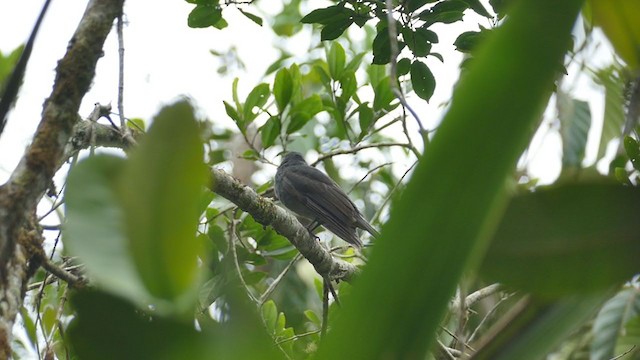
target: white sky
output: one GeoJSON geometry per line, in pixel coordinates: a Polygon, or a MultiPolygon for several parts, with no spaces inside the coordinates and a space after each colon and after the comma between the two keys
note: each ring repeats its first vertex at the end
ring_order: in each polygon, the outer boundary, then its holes
{"type": "MultiPolygon", "coordinates": [[[[230,8],[223,13],[231,25],[222,31],[211,29],[191,29],[186,24],[186,19],[193,5],[181,0],[154,2],[128,0],[125,7],[127,24],[125,30],[125,115],[149,120],[161,106],[184,94],[191,97],[206,116],[216,123],[232,126],[222,107],[222,100],[230,100],[232,77],[222,77],[216,72],[219,62],[208,52],[212,49],[224,52],[231,44],[236,46],[241,60],[246,63],[246,73],[239,74],[241,99],[260,81],[267,67],[279,55],[273,46],[274,40],[270,30],[259,27],[230,8]]],[[[87,1],[53,0],[37,39],[18,102],[0,139],[0,182],[4,182],[17,163],[30,140],[40,119],[43,101],[51,91],[56,63],[64,54],[68,42],[84,11],[87,1]]],[[[433,128],[441,118],[442,108],[437,106],[448,100],[458,75],[458,64],[462,56],[453,50],[452,43],[460,32],[467,30],[477,30],[474,18],[465,15],[466,24],[435,29],[440,38],[440,43],[434,46],[434,51],[444,54],[445,64],[430,56],[427,61],[437,80],[436,92],[429,105],[414,96],[407,99],[419,114],[426,128],[433,128]]],[[[26,0],[18,1],[0,0],[0,51],[6,53],[26,41],[44,0],[26,0]]],[[[118,69],[116,32],[112,32],[105,45],[105,55],[98,63],[97,74],[90,92],[85,97],[79,113],[87,117],[96,102],[113,104],[116,109],[118,69]]],[[[551,182],[559,172],[561,147],[558,136],[553,132],[545,136],[544,146],[538,147],[534,157],[529,160],[530,170],[545,182],[551,182]]],[[[602,104],[600,91],[581,80],[575,91],[577,98],[589,100],[594,121],[602,116],[602,104]]],[[[307,53],[308,37],[300,36],[291,40],[287,47],[301,58],[307,53]]],[[[316,1],[309,5],[311,9],[324,6],[324,2],[316,1]]],[[[485,27],[489,22],[480,20],[485,27]]]]}

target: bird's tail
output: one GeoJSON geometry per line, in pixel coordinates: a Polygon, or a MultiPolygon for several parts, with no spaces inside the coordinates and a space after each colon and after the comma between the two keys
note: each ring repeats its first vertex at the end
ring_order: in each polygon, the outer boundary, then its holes
{"type": "Polygon", "coordinates": [[[361,218],[359,223],[360,227],[370,233],[373,237],[378,238],[380,237],[380,233],[371,225],[365,220],[366,219],[361,218]]]}

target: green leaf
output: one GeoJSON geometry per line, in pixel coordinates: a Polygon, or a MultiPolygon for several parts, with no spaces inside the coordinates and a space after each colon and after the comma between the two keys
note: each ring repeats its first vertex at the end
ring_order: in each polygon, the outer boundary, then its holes
{"type": "Polygon", "coordinates": [[[373,111],[379,111],[388,108],[390,104],[395,98],[395,96],[392,91],[389,77],[385,77],[385,78],[381,80],[375,88],[374,96],[373,111]]]}
{"type": "Polygon", "coordinates": [[[629,136],[625,136],[623,143],[626,152],[633,166],[636,170],[640,171],[640,145],[637,140],[629,136]]]}
{"type": "Polygon", "coordinates": [[[216,25],[222,18],[222,9],[217,5],[197,5],[190,13],[188,16],[188,26],[194,28],[204,28],[216,25]]]}
{"type": "Polygon", "coordinates": [[[563,165],[563,169],[568,167],[577,168],[581,168],[582,162],[584,158],[589,129],[591,125],[591,115],[588,102],[569,98],[565,95],[558,94],[558,98],[560,113],[561,134],[563,145],[563,156],[562,161],[563,165]]]}
{"type": "Polygon", "coordinates": [[[125,211],[125,220],[130,249],[137,269],[143,282],[150,293],[159,298],[175,301],[176,310],[188,310],[194,300],[199,272],[197,258],[200,246],[195,237],[199,217],[198,208],[201,190],[207,183],[207,172],[203,162],[203,150],[198,123],[195,119],[192,106],[186,102],[179,102],[160,110],[147,134],[132,152],[119,181],[118,195],[125,211]]]}
{"type": "Polygon", "coordinates": [[[126,161],[122,158],[104,155],[98,155],[82,161],[75,166],[69,175],[65,195],[65,203],[66,217],[64,243],[66,251],[81,259],[90,278],[97,287],[126,299],[142,307],[152,298],[142,282],[131,257],[128,240],[125,234],[125,213],[118,199],[117,186],[126,161]]]}
{"type": "Polygon", "coordinates": [[[611,359],[618,355],[614,352],[618,338],[623,334],[626,324],[632,319],[640,314],[640,290],[633,287],[627,287],[621,291],[605,303],[594,320],[593,329],[593,340],[591,344],[590,359],[597,360],[604,360],[611,359]]]}
{"type": "Polygon", "coordinates": [[[389,63],[391,59],[390,40],[387,26],[379,28],[376,36],[373,41],[372,48],[374,57],[373,64],[383,65],[389,63]]]}
{"type": "Polygon", "coordinates": [[[420,61],[416,60],[411,64],[410,75],[413,88],[414,92],[421,98],[428,102],[434,92],[436,83],[434,76],[426,64],[420,61]]]}
{"type": "Polygon", "coordinates": [[[246,11],[238,7],[237,9],[246,17],[258,25],[261,26],[263,25],[263,19],[260,17],[256,15],[246,11]]]}
{"type": "Polygon", "coordinates": [[[410,70],[411,66],[411,60],[407,58],[401,58],[397,63],[397,75],[400,76],[408,74],[410,70]]]}
{"type": "Polygon", "coordinates": [[[340,82],[340,86],[342,90],[340,97],[345,103],[356,93],[357,89],[357,81],[356,76],[354,72],[344,72],[342,76],[339,81],[340,82]]]}
{"type": "Polygon", "coordinates": [[[483,38],[485,34],[481,32],[468,31],[459,35],[455,40],[453,45],[456,46],[456,50],[461,52],[468,53],[472,51],[477,45],[479,41],[483,38]]]}
{"type": "Polygon", "coordinates": [[[478,14],[485,17],[490,18],[492,18],[491,14],[489,14],[489,13],[479,0],[462,0],[467,3],[468,7],[472,9],[478,14]]]}
{"type": "Polygon", "coordinates": [[[262,83],[258,85],[250,92],[245,101],[243,110],[244,124],[245,127],[249,125],[257,116],[257,112],[254,112],[255,108],[261,109],[266,103],[270,94],[269,84],[262,83]]]}
{"type": "Polygon", "coordinates": [[[624,109],[625,100],[623,95],[624,87],[624,78],[617,67],[613,66],[595,72],[594,76],[594,80],[604,87],[605,97],[604,121],[599,143],[597,159],[604,157],[608,145],[611,140],[621,135],[625,120],[624,109]]]}
{"type": "Polygon", "coordinates": [[[512,175],[518,159],[530,141],[531,129],[535,127],[543,109],[540,105],[548,100],[557,71],[557,65],[564,56],[574,23],[584,3],[580,0],[515,1],[510,8],[509,18],[488,37],[475,55],[474,64],[456,85],[449,109],[416,167],[399,200],[395,201],[366,267],[360,276],[349,301],[344,301],[340,317],[336,319],[318,351],[317,359],[375,359],[386,353],[393,358],[425,358],[463,272],[472,270],[482,257],[506,204],[505,180],[512,175]],[[460,174],[461,169],[473,169],[473,181],[460,174]],[[487,84],[491,84],[491,91],[487,91],[487,84]]]}
{"type": "Polygon", "coordinates": [[[373,110],[369,107],[367,103],[363,103],[358,109],[359,113],[359,123],[361,131],[360,140],[368,134],[370,127],[373,123],[373,110]]]}
{"type": "Polygon", "coordinates": [[[404,2],[403,6],[407,12],[413,12],[419,9],[423,6],[429,3],[431,3],[439,1],[440,0],[408,0],[404,2]]]}
{"type": "Polygon", "coordinates": [[[416,28],[416,33],[419,33],[422,38],[431,43],[437,43],[439,42],[438,35],[434,32],[430,30],[427,27],[423,26],[417,29],[416,28]]]}
{"type": "Polygon", "coordinates": [[[402,31],[403,38],[406,44],[416,57],[422,57],[426,56],[430,53],[431,47],[431,43],[424,36],[423,32],[414,31],[410,28],[404,27],[402,31]]]}
{"type": "Polygon", "coordinates": [[[290,115],[291,119],[288,125],[286,131],[288,135],[302,128],[312,117],[318,113],[323,110],[322,100],[319,95],[313,94],[312,96],[306,99],[293,106],[290,115]]]}
{"type": "Polygon", "coordinates": [[[327,61],[329,69],[329,72],[333,80],[339,80],[341,77],[345,67],[346,60],[346,56],[344,48],[337,42],[332,42],[331,46],[327,54],[327,61]]]}
{"type": "Polygon", "coordinates": [[[487,278],[541,296],[552,298],[607,289],[629,279],[640,270],[636,255],[640,253],[640,226],[636,219],[640,209],[640,189],[625,187],[615,184],[577,184],[558,186],[514,197],[505,212],[481,268],[487,278]]]}
{"type": "Polygon", "coordinates": [[[328,23],[327,23],[321,31],[321,40],[324,41],[330,40],[334,40],[344,33],[349,26],[353,23],[353,18],[340,18],[336,20],[328,23]]]}
{"type": "Polygon", "coordinates": [[[240,130],[244,132],[246,128],[238,112],[235,108],[225,101],[223,101],[223,102],[227,115],[236,123],[240,130]]]}
{"type": "Polygon", "coordinates": [[[523,299],[509,313],[507,322],[498,325],[488,331],[496,334],[479,348],[472,344],[476,350],[472,358],[479,360],[537,360],[546,358],[548,354],[558,347],[562,341],[589,319],[606,298],[606,294],[600,294],[564,298],[549,302],[534,298],[523,299]]]}
{"type": "Polygon", "coordinates": [[[278,314],[276,305],[273,300],[269,300],[263,304],[261,308],[262,316],[264,320],[267,329],[271,334],[275,333],[277,322],[277,318],[278,314]]]}
{"type": "Polygon", "coordinates": [[[273,91],[279,113],[282,113],[284,109],[288,104],[290,102],[293,91],[293,80],[291,75],[288,69],[282,68],[276,73],[273,87],[273,91]]]}
{"type": "Polygon", "coordinates": [[[280,135],[281,129],[281,122],[279,116],[271,116],[267,121],[261,128],[260,131],[262,142],[262,146],[266,149],[273,145],[276,138],[280,135]]]}
{"type": "Polygon", "coordinates": [[[356,13],[349,9],[342,6],[335,5],[325,8],[315,10],[303,17],[300,21],[303,23],[308,24],[317,23],[321,24],[326,25],[334,21],[341,19],[345,19],[355,14],[356,13]]]}

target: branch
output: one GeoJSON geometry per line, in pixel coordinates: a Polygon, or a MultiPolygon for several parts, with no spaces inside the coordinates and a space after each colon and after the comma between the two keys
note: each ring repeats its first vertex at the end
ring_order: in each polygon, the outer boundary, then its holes
{"type": "Polygon", "coordinates": [[[72,135],[74,127],[79,121],[78,112],[82,99],[88,90],[95,74],[96,63],[101,56],[104,42],[111,29],[114,19],[122,10],[124,0],[91,0],[70,42],[65,55],[58,63],[53,90],[49,98],[45,101],[41,120],[33,139],[18,165],[7,182],[0,187],[0,305],[0,358],[11,358],[11,332],[17,314],[22,305],[26,284],[31,275],[25,260],[31,256],[22,245],[17,246],[20,229],[26,224],[30,215],[34,213],[37,205],[52,182],[52,178],[63,163],[66,145],[72,135]]]}
{"type": "Polygon", "coordinates": [[[351,281],[358,271],[355,265],[333,258],[329,252],[315,239],[311,236],[309,232],[298,220],[295,216],[275,204],[270,200],[260,196],[252,189],[221,170],[217,169],[211,169],[212,179],[211,190],[236,204],[239,208],[248,213],[259,223],[265,226],[269,225],[280,234],[286,237],[311,264],[322,277],[327,277],[332,280],[338,280],[351,281]]]}

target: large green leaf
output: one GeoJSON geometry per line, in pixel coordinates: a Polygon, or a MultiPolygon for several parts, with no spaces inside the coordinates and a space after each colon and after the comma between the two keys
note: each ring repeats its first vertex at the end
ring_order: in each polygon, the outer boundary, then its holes
{"type": "Polygon", "coordinates": [[[451,106],[398,202],[394,203],[390,216],[351,297],[344,302],[341,314],[319,351],[319,359],[335,359],[422,358],[433,341],[436,330],[463,271],[482,256],[493,229],[504,209],[504,184],[529,140],[530,130],[536,123],[550,94],[556,70],[568,46],[572,27],[583,1],[527,0],[514,3],[509,18],[478,47],[476,57],[456,87],[451,106]],[[474,175],[472,180],[460,172],[474,175]]]}
{"type": "Polygon", "coordinates": [[[80,257],[90,278],[99,288],[130,300],[140,306],[146,306],[152,297],[147,291],[138,274],[130,254],[128,241],[126,237],[124,224],[125,214],[118,200],[117,185],[124,167],[125,160],[117,157],[100,155],[84,160],[74,167],[69,176],[65,194],[66,217],[64,242],[65,248],[71,254],[80,257]]]}
{"type": "Polygon", "coordinates": [[[150,293],[159,298],[175,301],[182,299],[187,307],[195,298],[195,288],[198,284],[197,256],[199,252],[199,245],[195,237],[198,220],[198,206],[202,189],[206,183],[207,173],[203,161],[203,149],[197,121],[194,117],[193,108],[186,102],[180,102],[164,108],[156,117],[146,136],[132,153],[120,180],[119,194],[125,210],[127,230],[130,246],[137,270],[150,293]]]}
{"type": "Polygon", "coordinates": [[[605,360],[613,358],[616,354],[614,352],[618,338],[622,335],[629,320],[640,315],[640,290],[633,287],[627,287],[605,303],[599,312],[593,324],[593,341],[591,345],[591,359],[596,360],[605,360]]]}
{"type": "Polygon", "coordinates": [[[476,350],[473,356],[473,360],[535,360],[542,359],[558,345],[566,337],[594,314],[605,299],[605,293],[600,293],[588,296],[574,296],[549,302],[533,298],[528,298],[521,301],[505,315],[503,319],[487,332],[487,338],[480,339],[479,343],[470,345],[476,350]]]}
{"type": "Polygon", "coordinates": [[[579,293],[585,293],[609,288],[631,278],[635,274],[640,272],[638,257],[640,253],[640,223],[636,220],[640,210],[640,189],[613,184],[576,184],[563,185],[514,197],[506,210],[480,270],[490,279],[545,297],[559,297],[579,293]]]}

